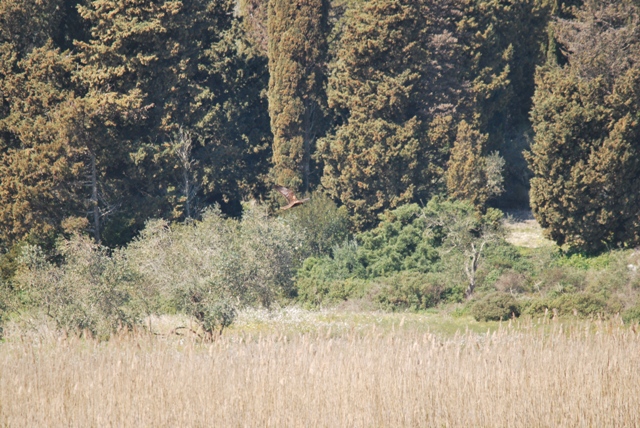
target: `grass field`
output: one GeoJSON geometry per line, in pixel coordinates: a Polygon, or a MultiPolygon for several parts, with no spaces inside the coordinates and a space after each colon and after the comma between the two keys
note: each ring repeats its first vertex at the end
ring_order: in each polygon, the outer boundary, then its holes
{"type": "Polygon", "coordinates": [[[192,337],[167,333],[186,320],[166,318],[154,320],[153,327],[159,334],[123,334],[107,342],[59,337],[46,329],[10,337],[0,345],[0,426],[17,427],[167,426],[272,427],[469,426],[549,427],[568,426],[638,426],[640,419],[640,338],[636,328],[621,325],[620,320],[564,323],[532,320],[499,324],[481,324],[444,315],[317,312],[289,309],[270,314],[261,311],[241,314],[238,324],[213,343],[203,343],[192,337]]]}
{"type": "Polygon", "coordinates": [[[530,211],[522,210],[516,210],[509,213],[507,218],[504,224],[507,234],[506,240],[513,245],[521,247],[534,248],[554,246],[554,242],[544,237],[542,229],[530,211]]]}

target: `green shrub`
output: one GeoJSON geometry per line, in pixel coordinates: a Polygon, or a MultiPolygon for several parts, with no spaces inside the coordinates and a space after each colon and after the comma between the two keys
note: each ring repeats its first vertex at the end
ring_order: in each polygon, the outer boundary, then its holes
{"type": "Polygon", "coordinates": [[[384,213],[381,217],[381,222],[375,229],[358,234],[356,238],[360,245],[359,252],[359,257],[366,269],[367,278],[386,276],[401,271],[429,272],[439,256],[427,232],[428,224],[423,215],[423,210],[416,204],[408,204],[384,213]]]}
{"type": "Polygon", "coordinates": [[[625,323],[640,323],[640,304],[636,304],[635,306],[629,308],[625,311],[622,314],[622,318],[625,323]]]}
{"type": "Polygon", "coordinates": [[[431,273],[427,274],[416,272],[403,272],[384,277],[380,277],[372,279],[351,278],[324,280],[308,277],[298,279],[298,301],[309,307],[315,307],[334,304],[351,299],[365,299],[370,302],[376,307],[387,310],[423,310],[437,305],[446,294],[447,288],[445,276],[431,273]]]}
{"type": "Polygon", "coordinates": [[[517,272],[509,270],[501,274],[494,284],[495,287],[498,291],[512,293],[525,293],[528,289],[528,282],[527,278],[524,274],[517,272]]]}
{"type": "Polygon", "coordinates": [[[558,253],[554,261],[554,266],[565,267],[572,267],[584,270],[597,269],[606,269],[612,261],[612,252],[607,251],[595,256],[590,256],[580,252],[567,254],[558,253]]]}
{"type": "Polygon", "coordinates": [[[587,317],[599,314],[603,314],[607,312],[607,302],[602,296],[591,293],[565,293],[561,294],[551,293],[543,298],[531,300],[526,312],[532,315],[539,315],[547,313],[551,315],[587,317]]]}
{"type": "Polygon", "coordinates": [[[585,285],[586,277],[587,272],[577,268],[565,267],[562,268],[553,266],[550,266],[545,269],[543,268],[538,277],[538,281],[542,289],[545,289],[557,294],[566,293],[571,293],[583,289],[585,285]]]}
{"type": "Polygon", "coordinates": [[[90,332],[95,338],[106,339],[114,332],[121,328],[130,328],[141,321],[144,314],[144,299],[137,286],[137,277],[121,251],[116,251],[112,254],[105,248],[95,243],[88,237],[76,235],[70,239],[59,241],[57,251],[63,261],[58,265],[48,261],[39,247],[25,246],[21,261],[23,267],[16,275],[16,284],[25,291],[29,303],[45,311],[56,323],[60,329],[70,333],[90,332]]]}
{"type": "Polygon", "coordinates": [[[401,272],[388,277],[380,278],[371,281],[373,298],[383,309],[390,310],[423,310],[437,305],[441,300],[443,291],[446,287],[443,281],[443,278],[438,275],[415,272],[401,272]]]}
{"type": "Polygon", "coordinates": [[[196,288],[176,290],[176,294],[180,297],[180,302],[179,306],[187,313],[192,315],[200,324],[208,339],[211,339],[217,329],[221,335],[225,328],[231,325],[234,321],[237,315],[237,310],[235,305],[231,299],[223,294],[223,290],[217,290],[213,286],[211,289],[205,290],[196,288]]]}
{"type": "Polygon", "coordinates": [[[374,286],[385,285],[379,303],[388,308],[424,308],[434,304],[429,302],[431,290],[422,297],[421,285],[409,278],[419,278],[432,285],[437,284],[439,300],[460,302],[464,295],[473,289],[468,282],[484,279],[475,272],[485,262],[484,251],[490,251],[493,255],[495,274],[492,283],[500,276],[502,270],[519,264],[524,265],[518,252],[501,238],[502,232],[500,226],[501,213],[492,209],[484,216],[480,216],[469,203],[455,201],[446,201],[435,198],[424,209],[415,204],[407,204],[384,213],[378,226],[372,230],[357,234],[354,240],[335,246],[331,255],[309,258],[297,273],[296,284],[299,302],[314,306],[354,297],[349,294],[352,287],[346,287],[344,281],[348,279],[370,280],[374,286]],[[400,283],[391,286],[387,278],[401,278],[400,283]]]}
{"type": "Polygon", "coordinates": [[[356,244],[352,241],[334,249],[335,258],[327,257],[311,257],[305,260],[302,267],[297,273],[296,282],[297,300],[307,306],[312,308],[324,305],[328,305],[353,298],[363,297],[368,282],[361,278],[363,271],[362,265],[355,260],[356,244]]]}
{"type": "Polygon", "coordinates": [[[471,313],[477,321],[494,321],[507,320],[514,316],[518,317],[520,314],[519,304],[513,296],[507,293],[495,292],[486,295],[482,298],[474,303],[471,308],[471,313]]]}
{"type": "Polygon", "coordinates": [[[236,310],[245,306],[259,306],[268,307],[278,299],[293,297],[295,291],[293,277],[303,259],[305,235],[300,231],[296,231],[285,217],[269,217],[258,207],[247,207],[241,220],[224,218],[218,209],[213,209],[204,213],[201,221],[170,225],[164,221],[150,221],[139,237],[126,248],[125,252],[128,259],[140,275],[140,287],[160,295],[162,301],[169,301],[179,310],[195,317],[210,335],[217,328],[223,328],[232,321],[236,310]]]}
{"type": "Polygon", "coordinates": [[[12,292],[9,288],[4,281],[0,280],[0,340],[2,340],[4,335],[4,325],[8,318],[10,312],[12,308],[14,301],[14,296],[12,292]]]}
{"type": "Polygon", "coordinates": [[[337,245],[341,244],[348,239],[350,222],[346,208],[342,207],[338,208],[334,201],[325,194],[319,191],[311,194],[309,201],[293,210],[286,211],[283,215],[290,223],[293,229],[305,236],[304,245],[306,249],[306,255],[318,256],[331,254],[332,249],[337,245]]]}
{"type": "Polygon", "coordinates": [[[502,271],[510,270],[522,273],[529,272],[532,268],[531,263],[519,252],[517,248],[503,240],[500,240],[488,246],[485,253],[485,263],[494,269],[498,269],[502,271]]]}

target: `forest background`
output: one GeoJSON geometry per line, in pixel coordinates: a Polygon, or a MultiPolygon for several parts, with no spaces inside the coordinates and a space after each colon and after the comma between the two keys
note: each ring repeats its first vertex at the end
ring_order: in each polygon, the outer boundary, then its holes
{"type": "MultiPolygon", "coordinates": [[[[489,292],[506,274],[509,285],[486,298],[512,315],[520,312],[505,295],[534,288],[540,272],[527,275],[526,258],[503,241],[498,208],[531,209],[548,237],[568,251],[593,255],[611,248],[634,248],[640,240],[640,163],[638,153],[640,109],[640,34],[638,1],[478,0],[270,0],[117,1],[113,0],[4,0],[0,7],[0,239],[6,306],[45,305],[56,322],[79,329],[109,329],[167,305],[192,313],[205,326],[225,326],[238,306],[256,303],[267,306],[282,296],[295,297],[312,306],[360,295],[392,307],[426,308],[442,301],[460,301],[484,285],[489,292]],[[294,215],[272,215],[278,201],[274,183],[312,195],[312,203],[294,215]],[[166,260],[197,273],[190,277],[179,269],[159,275],[166,260]],[[204,246],[189,264],[180,258],[199,242],[204,246]],[[489,254],[502,270],[481,269],[480,261],[489,254]],[[83,289],[100,290],[97,297],[88,292],[86,308],[78,297],[83,289]],[[86,309],[99,307],[94,299],[102,300],[101,316],[92,317],[86,309]],[[450,275],[452,265],[458,265],[460,277],[450,275]]],[[[611,308],[634,311],[633,302],[622,305],[596,280],[585,303],[585,315],[611,308]]],[[[540,312],[567,290],[587,290],[586,281],[574,278],[548,281],[565,288],[527,307],[540,312]]]]}

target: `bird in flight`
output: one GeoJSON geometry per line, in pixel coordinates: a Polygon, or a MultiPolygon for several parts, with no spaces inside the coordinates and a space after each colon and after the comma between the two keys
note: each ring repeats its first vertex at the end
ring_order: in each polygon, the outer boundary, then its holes
{"type": "Polygon", "coordinates": [[[287,199],[288,205],[281,207],[281,210],[286,210],[302,204],[310,200],[310,198],[299,200],[296,196],[293,191],[287,188],[282,186],[277,185],[273,188],[280,193],[287,199]]]}

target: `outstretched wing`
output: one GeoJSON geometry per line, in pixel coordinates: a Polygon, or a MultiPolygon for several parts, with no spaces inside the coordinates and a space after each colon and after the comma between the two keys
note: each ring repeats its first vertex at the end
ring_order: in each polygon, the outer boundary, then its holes
{"type": "Polygon", "coordinates": [[[297,201],[297,198],[293,192],[289,189],[285,187],[281,186],[274,186],[274,189],[283,195],[287,200],[289,204],[290,204],[297,201]]]}

